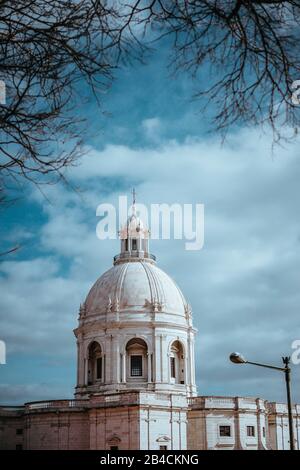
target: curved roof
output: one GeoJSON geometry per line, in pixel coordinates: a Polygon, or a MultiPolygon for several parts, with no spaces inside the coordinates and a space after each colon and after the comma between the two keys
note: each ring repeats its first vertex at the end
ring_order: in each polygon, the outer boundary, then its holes
{"type": "Polygon", "coordinates": [[[143,312],[156,311],[185,315],[188,306],[181,291],[174,281],[162,270],[152,263],[142,260],[137,260],[116,264],[102,275],[95,283],[87,296],[85,303],[85,311],[86,315],[100,313],[107,313],[111,311],[121,310],[139,311],[143,312]]]}

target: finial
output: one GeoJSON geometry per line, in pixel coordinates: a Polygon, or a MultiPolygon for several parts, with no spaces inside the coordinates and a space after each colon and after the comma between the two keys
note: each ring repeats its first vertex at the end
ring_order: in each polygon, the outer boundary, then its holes
{"type": "Polygon", "coordinates": [[[136,215],[136,206],[135,208],[136,200],[136,192],[134,187],[132,190],[132,214],[135,215],[136,215]]]}
{"type": "Polygon", "coordinates": [[[134,187],[132,190],[132,205],[135,205],[136,203],[136,192],[134,187]]]}

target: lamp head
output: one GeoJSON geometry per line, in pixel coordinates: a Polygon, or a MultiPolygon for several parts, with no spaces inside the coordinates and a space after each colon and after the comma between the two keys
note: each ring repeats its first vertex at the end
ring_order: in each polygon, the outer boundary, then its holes
{"type": "Polygon", "coordinates": [[[230,354],[230,361],[236,364],[240,364],[247,363],[247,361],[242,354],[241,354],[237,352],[234,352],[230,354]]]}

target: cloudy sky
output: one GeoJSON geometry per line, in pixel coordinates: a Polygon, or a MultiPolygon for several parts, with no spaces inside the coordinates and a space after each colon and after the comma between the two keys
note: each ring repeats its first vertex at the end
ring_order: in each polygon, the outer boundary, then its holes
{"type": "MultiPolygon", "coordinates": [[[[161,50],[149,58],[148,63],[120,69],[112,88],[103,98],[104,116],[92,101],[77,111],[90,118],[90,137],[86,140],[87,154],[67,175],[73,189],[60,185],[44,188],[45,195],[30,185],[24,187],[17,201],[2,214],[2,238],[8,245],[21,242],[22,250],[4,259],[0,267],[1,284],[0,307],[1,322],[0,337],[7,345],[7,365],[0,365],[0,403],[10,404],[43,399],[72,397],[76,374],[76,346],[72,330],[76,327],[79,306],[98,277],[111,266],[113,256],[119,252],[118,240],[101,241],[96,238],[96,206],[102,202],[117,204],[119,195],[130,195],[131,187],[136,186],[139,201],[149,205],[153,203],[201,203],[205,205],[205,244],[201,251],[186,251],[184,240],[152,240],[151,251],[157,256],[159,265],[176,280],[193,308],[194,323],[198,330],[196,352],[198,394],[252,396],[281,401],[285,399],[284,381],[280,374],[250,366],[235,366],[228,361],[229,352],[241,350],[250,360],[268,362],[280,365],[281,356],[292,354],[292,342],[300,337],[300,301],[299,282],[300,260],[299,186],[300,176],[299,142],[271,153],[271,136],[256,129],[237,128],[222,146],[219,135],[208,133],[207,117],[199,112],[200,103],[191,101],[194,84],[186,77],[170,77],[165,66],[165,51],[161,50]]],[[[293,397],[300,402],[300,365],[293,367],[293,397]]]]}

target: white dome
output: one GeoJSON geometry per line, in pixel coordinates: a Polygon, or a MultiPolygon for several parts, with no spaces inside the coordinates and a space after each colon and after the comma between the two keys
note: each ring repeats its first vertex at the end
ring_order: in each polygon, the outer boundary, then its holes
{"type": "Polygon", "coordinates": [[[87,316],[91,314],[102,314],[117,310],[121,312],[129,310],[132,312],[145,312],[160,311],[166,313],[185,315],[188,308],[187,303],[181,291],[174,281],[163,271],[154,264],[144,260],[136,260],[116,264],[99,278],[92,287],[85,301],[85,313],[87,316]]]}
{"type": "Polygon", "coordinates": [[[192,396],[196,394],[195,377],[193,365],[195,329],[192,324],[192,312],[183,295],[174,281],[156,265],[156,258],[149,250],[149,231],[136,214],[134,198],[132,212],[120,234],[120,252],[113,259],[113,267],[101,275],[90,290],[83,305],[80,306],[79,325],[74,331],[77,338],[78,350],[78,383],[76,389],[76,396],[84,398],[96,393],[126,390],[143,390],[192,396]],[[138,365],[138,371],[132,368],[134,364],[133,357],[138,365]]]}

